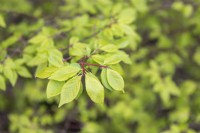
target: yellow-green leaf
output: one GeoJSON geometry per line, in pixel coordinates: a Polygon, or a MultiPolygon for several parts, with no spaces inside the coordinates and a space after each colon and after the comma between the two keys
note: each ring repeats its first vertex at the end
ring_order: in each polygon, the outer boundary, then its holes
{"type": "Polygon", "coordinates": [[[70,66],[65,66],[60,68],[48,78],[50,79],[60,81],[65,81],[74,76],[82,69],[79,67],[75,67],[77,66],[68,65],[70,66]]]}
{"type": "Polygon", "coordinates": [[[110,86],[115,90],[120,91],[124,91],[124,81],[120,74],[117,72],[111,69],[107,69],[107,80],[110,86]]]}
{"type": "Polygon", "coordinates": [[[31,74],[26,67],[21,66],[21,68],[20,66],[17,70],[17,73],[21,76],[27,78],[31,78],[33,76],[31,74]]]}
{"type": "Polygon", "coordinates": [[[85,81],[86,89],[87,93],[93,102],[99,103],[103,103],[104,101],[104,89],[102,85],[98,79],[91,73],[87,73],[85,77],[85,81]]]}
{"type": "Polygon", "coordinates": [[[72,101],[76,98],[79,93],[81,85],[81,76],[76,76],[65,83],[63,87],[62,86],[60,101],[59,106],[60,108],[63,104],[68,103],[72,101]]]}
{"type": "Polygon", "coordinates": [[[100,48],[102,50],[106,52],[116,52],[118,49],[118,47],[112,44],[108,44],[110,45],[106,45],[100,48]]]}
{"type": "Polygon", "coordinates": [[[6,83],[5,79],[1,74],[0,76],[0,88],[1,90],[5,90],[6,88],[6,83]]]}
{"type": "Polygon", "coordinates": [[[109,84],[107,80],[107,69],[103,69],[101,72],[101,81],[105,88],[109,89],[107,90],[113,91],[113,89],[109,84]]]}
{"type": "Polygon", "coordinates": [[[93,56],[91,58],[96,62],[100,64],[103,64],[104,63],[104,59],[106,59],[101,55],[97,55],[99,54],[95,55],[91,55],[93,56]]]}
{"type": "Polygon", "coordinates": [[[60,67],[64,65],[63,61],[63,57],[61,52],[59,50],[55,49],[49,51],[49,55],[48,60],[51,65],[58,67],[60,67]]]}
{"type": "Polygon", "coordinates": [[[0,13],[0,26],[4,28],[6,27],[6,24],[4,19],[2,15],[0,13]]]}
{"type": "Polygon", "coordinates": [[[46,91],[47,97],[48,98],[53,97],[59,95],[64,84],[64,82],[57,81],[53,80],[50,80],[48,83],[46,91]]]}
{"type": "Polygon", "coordinates": [[[5,76],[10,82],[12,85],[13,86],[16,84],[17,78],[18,77],[16,72],[9,67],[10,66],[5,66],[4,68],[4,72],[3,70],[5,76]]]}
{"type": "Polygon", "coordinates": [[[111,54],[113,55],[108,55],[108,57],[104,60],[104,64],[108,65],[115,64],[119,63],[121,61],[121,57],[117,54],[111,54]]]}
{"type": "Polygon", "coordinates": [[[50,66],[52,67],[46,67],[41,70],[38,71],[35,76],[42,79],[50,77],[54,72],[58,70],[58,68],[56,67],[50,66]]]}

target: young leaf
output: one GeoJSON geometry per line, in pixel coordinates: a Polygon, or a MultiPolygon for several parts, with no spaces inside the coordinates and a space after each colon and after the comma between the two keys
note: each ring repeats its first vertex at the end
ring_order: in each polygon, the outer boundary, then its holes
{"type": "Polygon", "coordinates": [[[5,90],[6,88],[6,83],[5,79],[1,74],[0,76],[0,88],[1,90],[5,90]]]}
{"type": "Polygon", "coordinates": [[[113,54],[109,56],[104,60],[104,64],[108,65],[115,64],[119,63],[121,61],[121,57],[117,54],[113,54]]]}
{"type": "Polygon", "coordinates": [[[42,79],[50,77],[52,74],[53,73],[59,69],[59,68],[51,66],[52,67],[46,67],[41,70],[38,71],[35,76],[42,79]]]}
{"type": "Polygon", "coordinates": [[[51,65],[58,67],[60,67],[64,65],[63,61],[63,57],[61,52],[59,50],[55,49],[51,50],[50,49],[48,60],[51,65]]]}
{"type": "Polygon", "coordinates": [[[116,52],[118,49],[118,47],[112,44],[108,44],[110,45],[106,45],[100,48],[102,50],[106,52],[116,52]]]}
{"type": "Polygon", "coordinates": [[[83,91],[83,87],[81,83],[80,88],[80,89],[78,93],[78,94],[75,99],[77,100],[79,98],[83,91]]]}
{"type": "Polygon", "coordinates": [[[105,30],[104,28],[103,34],[104,36],[110,39],[114,38],[113,37],[113,33],[111,29],[110,28],[106,28],[105,30]]]}
{"type": "Polygon", "coordinates": [[[65,66],[60,68],[48,78],[50,79],[60,81],[65,81],[77,74],[81,69],[80,67],[75,67],[77,66],[68,65],[70,66],[65,66]]]}
{"type": "Polygon", "coordinates": [[[59,95],[64,84],[64,82],[54,81],[55,80],[50,80],[48,83],[46,91],[47,97],[48,98],[53,97],[59,95]]]}
{"type": "Polygon", "coordinates": [[[33,59],[29,61],[28,64],[30,66],[36,66],[41,64],[47,62],[48,58],[47,54],[45,53],[39,53],[38,55],[33,58],[31,58],[33,59]]]}
{"type": "Polygon", "coordinates": [[[29,43],[36,44],[40,44],[45,40],[48,38],[46,36],[42,34],[39,34],[35,36],[29,40],[29,43]]]}
{"type": "Polygon", "coordinates": [[[123,29],[119,26],[121,25],[115,24],[113,24],[111,28],[112,31],[114,35],[121,37],[124,35],[123,29]]]}
{"type": "Polygon", "coordinates": [[[126,53],[122,51],[118,51],[117,53],[121,58],[122,61],[127,64],[132,64],[132,62],[130,58],[126,53]]]}
{"type": "Polygon", "coordinates": [[[71,47],[69,52],[71,56],[78,56],[81,57],[79,56],[89,55],[91,51],[90,47],[87,46],[89,45],[82,43],[74,43],[72,47],[71,47]]]}
{"type": "Polygon", "coordinates": [[[59,106],[60,108],[63,104],[68,103],[74,100],[77,96],[80,90],[81,84],[81,76],[76,76],[65,83],[63,87],[62,86],[60,101],[59,106]]]}
{"type": "Polygon", "coordinates": [[[16,70],[19,75],[26,78],[31,78],[32,76],[30,72],[28,71],[26,67],[20,66],[22,67],[20,67],[16,70]]]}
{"type": "Polygon", "coordinates": [[[100,64],[103,64],[105,58],[101,55],[97,54],[98,55],[92,55],[92,57],[91,58],[96,62],[100,64]]]}
{"type": "Polygon", "coordinates": [[[3,71],[3,66],[4,65],[0,64],[0,73],[4,72],[3,71]]]}
{"type": "Polygon", "coordinates": [[[98,79],[94,77],[96,76],[91,73],[87,73],[85,77],[86,90],[88,94],[92,101],[93,101],[97,103],[103,103],[104,101],[104,89],[102,85],[98,79]]]}
{"type": "Polygon", "coordinates": [[[0,13],[0,26],[4,28],[6,27],[6,24],[2,15],[0,13]]]}
{"type": "Polygon", "coordinates": [[[124,91],[124,81],[120,74],[117,72],[113,70],[109,69],[107,69],[107,79],[110,86],[115,90],[120,91],[124,91]]]}
{"type": "Polygon", "coordinates": [[[3,71],[5,76],[10,82],[12,85],[13,87],[16,83],[17,79],[17,73],[8,66],[6,66],[5,68],[4,66],[4,71],[3,71]]]}
{"type": "Polygon", "coordinates": [[[123,10],[120,14],[118,22],[121,23],[125,24],[129,24],[133,22],[136,18],[136,11],[135,10],[131,8],[126,8],[128,9],[123,10]]]}
{"type": "Polygon", "coordinates": [[[107,69],[103,69],[101,72],[101,79],[102,83],[105,87],[106,88],[111,91],[113,91],[113,89],[109,84],[107,80],[107,69]]]}

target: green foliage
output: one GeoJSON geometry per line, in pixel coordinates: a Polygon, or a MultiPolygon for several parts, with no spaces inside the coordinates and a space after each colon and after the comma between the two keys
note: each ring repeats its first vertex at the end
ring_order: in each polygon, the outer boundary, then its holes
{"type": "Polygon", "coordinates": [[[200,0],[187,1],[125,0],[97,0],[93,1],[83,0],[59,0],[55,1],[51,0],[47,1],[31,0],[1,0],[0,17],[0,132],[25,133],[55,133],[69,132],[96,133],[167,133],[198,133],[200,120],[200,83],[200,49],[199,45],[200,23],[200,0]]]}

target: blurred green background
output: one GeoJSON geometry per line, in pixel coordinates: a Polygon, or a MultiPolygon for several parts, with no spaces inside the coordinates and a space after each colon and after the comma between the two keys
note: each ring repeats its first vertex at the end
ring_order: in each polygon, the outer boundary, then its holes
{"type": "MultiPolygon", "coordinates": [[[[130,25],[135,32],[129,37],[130,43],[125,50],[130,56],[132,62],[131,66],[122,64],[120,71],[124,78],[125,82],[125,93],[105,91],[105,105],[94,104],[84,92],[79,99],[58,109],[58,97],[47,99],[45,90],[46,88],[47,80],[19,78],[14,88],[7,84],[7,91],[0,91],[0,133],[104,133],[196,133],[200,132],[200,35],[200,0],[0,0],[0,22],[4,17],[6,25],[1,22],[0,33],[0,45],[8,44],[7,50],[0,49],[0,61],[7,54],[13,54],[12,58],[17,58],[21,56],[20,52],[28,45],[26,41],[36,34],[44,26],[61,29],[63,33],[53,38],[58,48],[66,47],[69,37],[76,35],[82,39],[92,34],[91,27],[95,24],[97,29],[107,21],[107,19],[115,13],[119,13],[126,9],[133,15],[134,21],[130,25]]],[[[30,67],[30,71],[34,74],[36,68],[30,67]]]]}

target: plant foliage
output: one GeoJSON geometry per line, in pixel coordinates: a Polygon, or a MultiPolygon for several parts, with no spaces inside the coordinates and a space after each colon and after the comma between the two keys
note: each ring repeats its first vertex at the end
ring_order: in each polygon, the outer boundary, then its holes
{"type": "Polygon", "coordinates": [[[85,0],[59,0],[55,1],[51,0],[47,1],[33,0],[0,0],[0,91],[0,132],[26,133],[54,133],[71,132],[94,133],[130,133],[134,132],[141,133],[180,133],[184,132],[189,133],[198,133],[200,122],[200,101],[199,96],[200,82],[200,49],[199,45],[200,23],[200,0],[189,1],[171,0],[172,1],[140,0],[97,0],[93,1],[85,0]]]}

